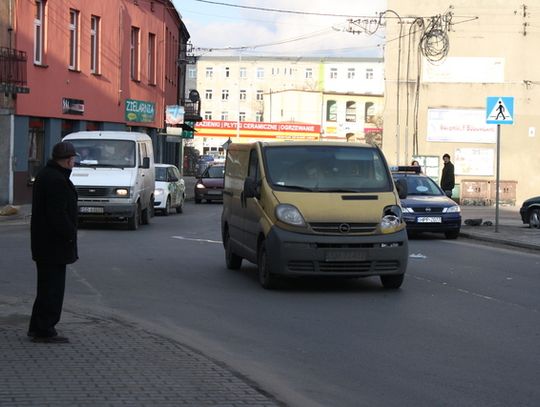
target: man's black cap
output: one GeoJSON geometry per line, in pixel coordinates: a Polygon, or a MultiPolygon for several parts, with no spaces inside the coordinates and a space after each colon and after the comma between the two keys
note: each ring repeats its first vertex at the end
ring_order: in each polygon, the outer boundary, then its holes
{"type": "Polygon", "coordinates": [[[77,155],[75,148],[72,143],[71,143],[67,141],[63,141],[54,145],[53,149],[52,154],[53,159],[60,159],[69,158],[77,155]]]}

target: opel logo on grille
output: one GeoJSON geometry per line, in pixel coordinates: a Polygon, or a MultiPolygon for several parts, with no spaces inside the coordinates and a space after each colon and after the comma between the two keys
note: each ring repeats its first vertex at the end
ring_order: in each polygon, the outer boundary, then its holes
{"type": "Polygon", "coordinates": [[[425,208],[426,213],[427,212],[431,212],[431,208],[427,207],[429,208],[425,208]]]}
{"type": "Polygon", "coordinates": [[[89,189],[90,194],[91,193],[95,193],[97,191],[94,189],[89,189]]]}
{"type": "Polygon", "coordinates": [[[349,233],[351,229],[350,225],[348,224],[342,223],[344,224],[340,224],[338,228],[341,233],[349,233]]]}

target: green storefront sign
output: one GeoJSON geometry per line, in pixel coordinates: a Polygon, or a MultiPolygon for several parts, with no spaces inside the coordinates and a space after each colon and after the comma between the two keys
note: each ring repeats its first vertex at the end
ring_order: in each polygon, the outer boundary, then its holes
{"type": "Polygon", "coordinates": [[[127,99],[125,105],[125,120],[131,122],[142,122],[144,123],[153,122],[155,117],[155,104],[151,102],[142,101],[130,99],[127,99]]]}

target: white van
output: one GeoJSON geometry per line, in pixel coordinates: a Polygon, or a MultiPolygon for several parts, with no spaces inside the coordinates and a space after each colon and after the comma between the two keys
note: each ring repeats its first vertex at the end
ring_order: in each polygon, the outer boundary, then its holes
{"type": "Polygon", "coordinates": [[[140,224],[148,224],[154,210],[155,173],[152,142],[149,136],[142,133],[118,131],[88,131],[69,134],[62,140],[72,142],[79,156],[70,178],[78,191],[78,199],[79,219],[91,221],[114,221],[127,222],[128,228],[135,231],[140,224]]]}

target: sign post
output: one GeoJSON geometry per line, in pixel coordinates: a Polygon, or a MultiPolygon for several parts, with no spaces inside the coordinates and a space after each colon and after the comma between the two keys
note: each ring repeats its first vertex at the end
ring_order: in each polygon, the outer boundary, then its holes
{"type": "Polygon", "coordinates": [[[497,124],[497,137],[496,160],[496,198],[495,196],[496,204],[495,231],[498,234],[499,220],[499,207],[500,163],[500,124],[514,124],[514,97],[493,96],[495,97],[487,97],[486,110],[486,124],[497,124]]]}

